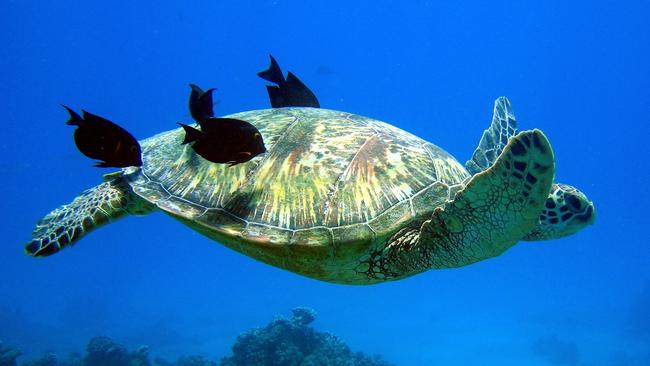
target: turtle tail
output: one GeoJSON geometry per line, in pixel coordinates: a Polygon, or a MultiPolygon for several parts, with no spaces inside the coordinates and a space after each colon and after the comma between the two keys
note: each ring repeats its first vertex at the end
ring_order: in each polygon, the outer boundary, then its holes
{"type": "Polygon", "coordinates": [[[70,203],[55,209],[38,222],[32,234],[32,239],[25,247],[25,253],[31,256],[40,257],[52,255],[65,247],[73,245],[87,233],[95,229],[129,214],[145,214],[154,209],[150,204],[139,198],[134,194],[125,179],[120,176],[83,192],[70,203]]]}

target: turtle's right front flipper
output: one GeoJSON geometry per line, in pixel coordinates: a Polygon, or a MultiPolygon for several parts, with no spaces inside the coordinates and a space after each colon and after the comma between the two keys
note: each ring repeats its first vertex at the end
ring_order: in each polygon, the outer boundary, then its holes
{"type": "Polygon", "coordinates": [[[483,134],[478,146],[473,154],[471,159],[467,161],[465,165],[469,173],[473,175],[485,170],[489,168],[494,163],[508,143],[510,138],[516,135],[518,131],[516,118],[513,112],[511,104],[507,98],[503,96],[497,99],[494,104],[492,121],[490,126],[483,134]]]}
{"type": "Polygon", "coordinates": [[[25,253],[31,256],[39,257],[53,254],[65,247],[72,245],[90,231],[120,218],[128,214],[145,214],[153,210],[153,206],[134,195],[128,184],[121,176],[83,192],[70,203],[57,208],[38,222],[32,234],[32,239],[25,247],[25,253]]]}
{"type": "Polygon", "coordinates": [[[554,155],[549,142],[540,130],[524,131],[511,138],[492,166],[473,176],[466,186],[441,208],[436,209],[430,219],[425,221],[419,229],[414,228],[397,236],[384,252],[379,268],[389,273],[408,273],[412,274],[433,268],[449,268],[462,266],[499,255],[520,240],[536,226],[554,180],[554,155]]]}

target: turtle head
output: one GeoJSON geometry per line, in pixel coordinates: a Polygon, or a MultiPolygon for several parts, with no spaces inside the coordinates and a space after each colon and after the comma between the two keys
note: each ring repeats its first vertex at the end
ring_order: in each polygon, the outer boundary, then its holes
{"type": "Polygon", "coordinates": [[[596,214],[594,205],[584,194],[574,187],[569,185],[555,183],[552,187],[550,194],[545,203],[545,206],[540,216],[538,226],[525,236],[523,240],[533,241],[554,239],[559,238],[573,234],[579,231],[585,227],[594,223],[596,214]]]}

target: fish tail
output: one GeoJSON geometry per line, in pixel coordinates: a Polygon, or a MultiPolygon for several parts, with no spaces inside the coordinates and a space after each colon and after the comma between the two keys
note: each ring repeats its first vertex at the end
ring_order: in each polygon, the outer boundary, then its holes
{"type": "Polygon", "coordinates": [[[270,55],[270,59],[271,63],[268,69],[260,72],[257,74],[263,79],[276,84],[281,85],[286,82],[279,65],[272,55],[270,55]]]}
{"type": "Polygon", "coordinates": [[[65,105],[60,105],[65,108],[68,112],[70,116],[69,120],[65,122],[68,125],[78,126],[82,124],[84,121],[80,115],[70,108],[65,105]]]}
{"type": "Polygon", "coordinates": [[[185,124],[179,123],[179,125],[183,128],[185,132],[185,136],[183,142],[180,144],[186,144],[198,140],[201,135],[201,131],[190,126],[185,124]]]}
{"type": "Polygon", "coordinates": [[[193,93],[197,93],[196,94],[197,97],[201,96],[204,92],[198,85],[191,83],[189,85],[192,90],[193,93]]]}

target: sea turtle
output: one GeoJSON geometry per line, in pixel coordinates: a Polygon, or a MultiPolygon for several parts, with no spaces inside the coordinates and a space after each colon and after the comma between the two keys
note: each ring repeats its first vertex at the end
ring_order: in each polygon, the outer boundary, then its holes
{"type": "Polygon", "coordinates": [[[25,251],[31,256],[46,256],[74,243],[91,230],[128,214],[141,215],[159,209],[208,237],[257,260],[315,279],[344,284],[370,284],[400,279],[431,269],[459,267],[501,254],[520,240],[545,240],[572,234],[595,221],[594,205],[574,187],[554,183],[554,155],[546,136],[539,130],[518,132],[509,101],[502,96],[495,103],[493,120],[472,157],[464,166],[439,147],[387,123],[353,114],[331,110],[303,107],[249,111],[228,116],[247,121],[257,127],[264,137],[268,152],[248,162],[231,167],[204,160],[186,145],[181,145],[184,135],[182,129],[167,131],[142,141],[142,167],[130,167],[105,176],[105,182],[84,192],[70,203],[51,212],[37,224],[25,251]]]}

